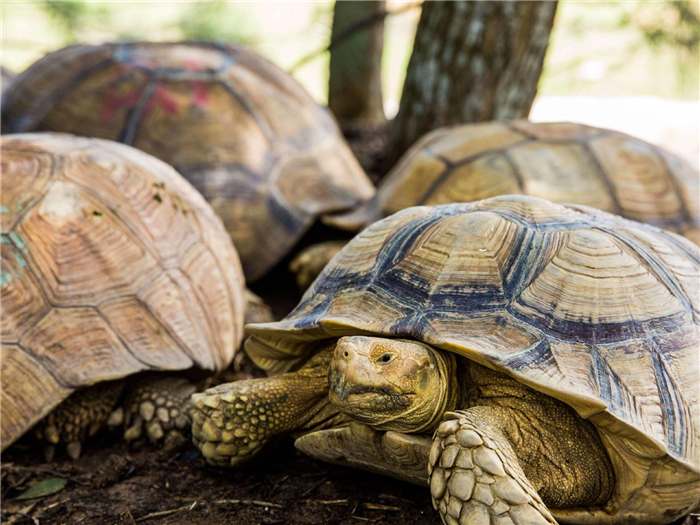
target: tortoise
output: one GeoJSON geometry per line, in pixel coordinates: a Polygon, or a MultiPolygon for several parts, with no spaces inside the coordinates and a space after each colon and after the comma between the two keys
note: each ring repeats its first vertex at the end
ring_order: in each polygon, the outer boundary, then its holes
{"type": "Polygon", "coordinates": [[[3,66],[0,66],[0,101],[2,100],[1,95],[9,86],[16,76],[14,72],[3,66]]]}
{"type": "Polygon", "coordinates": [[[243,337],[244,279],[238,257],[223,224],[206,202],[171,166],[134,148],[109,141],[49,133],[8,135],[1,138],[2,186],[0,215],[2,230],[2,281],[1,438],[3,450],[30,429],[47,444],[46,455],[51,458],[57,445],[66,446],[70,457],[79,457],[84,440],[107,424],[126,424],[125,438],[133,440],[144,434],[154,441],[180,428],[189,429],[190,421],[182,406],[195,388],[187,379],[171,373],[194,368],[215,371],[228,367],[243,337]],[[122,378],[142,372],[127,388],[122,378]]]}
{"type": "Polygon", "coordinates": [[[4,133],[35,131],[56,131],[119,141],[147,152],[170,164],[199,190],[222,218],[239,253],[248,283],[261,278],[290,251],[320,215],[354,207],[373,196],[374,188],[341,136],[338,126],[327,109],[320,107],[291,76],[243,46],[199,42],[165,43],[134,42],[71,46],[47,55],[24,71],[7,93],[2,119],[4,133]]]}
{"type": "Polygon", "coordinates": [[[211,464],[236,466],[254,456],[276,435],[293,434],[298,449],[326,461],[369,469],[430,486],[433,501],[445,524],[481,524],[610,523],[640,524],[667,523],[700,506],[700,323],[700,249],[684,237],[583,206],[564,206],[528,196],[503,196],[476,202],[408,208],[368,227],[338,253],[288,316],[279,322],[249,325],[246,351],[271,377],[222,385],[194,396],[193,439],[211,464]]]}
{"type": "MultiPolygon", "coordinates": [[[[700,179],[697,171],[683,159],[649,143],[619,132],[573,123],[536,123],[520,120],[508,122],[491,122],[441,128],[426,135],[410,148],[380,185],[374,198],[353,212],[325,217],[324,222],[339,228],[357,231],[377,220],[410,206],[468,202],[505,194],[525,194],[560,203],[572,203],[586,205],[682,234],[700,245],[700,179]]],[[[314,278],[341,246],[336,243],[334,252],[313,247],[292,262],[300,287],[314,278]]]]}

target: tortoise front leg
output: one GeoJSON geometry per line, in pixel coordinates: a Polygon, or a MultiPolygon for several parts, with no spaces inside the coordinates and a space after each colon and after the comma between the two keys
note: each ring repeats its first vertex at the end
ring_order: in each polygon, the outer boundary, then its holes
{"type": "Polygon", "coordinates": [[[236,466],[250,459],[272,438],[286,434],[331,427],[343,418],[328,399],[327,369],[332,353],[332,347],[316,354],[301,370],[273,377],[239,381],[221,385],[192,396],[194,407],[192,431],[194,444],[202,451],[208,462],[220,466],[236,466]]]}
{"type": "Polygon", "coordinates": [[[490,407],[475,407],[464,411],[448,412],[435,434],[433,445],[430,452],[428,468],[433,505],[439,512],[443,522],[447,524],[492,525],[551,525],[557,523],[524,473],[516,455],[506,435],[491,422],[499,420],[501,415],[498,410],[490,407]]]}

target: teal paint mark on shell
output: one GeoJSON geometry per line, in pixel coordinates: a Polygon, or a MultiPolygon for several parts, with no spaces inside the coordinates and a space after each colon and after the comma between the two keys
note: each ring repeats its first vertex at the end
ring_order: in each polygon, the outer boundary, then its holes
{"type": "Polygon", "coordinates": [[[10,272],[6,271],[0,271],[0,286],[4,286],[11,283],[14,279],[14,275],[10,272]]]}
{"type": "Polygon", "coordinates": [[[4,234],[2,234],[0,238],[0,242],[3,244],[10,244],[11,242],[8,236],[4,234]]]}
{"type": "MultiPolygon", "coordinates": [[[[18,253],[16,253],[15,256],[16,261],[20,268],[24,268],[28,265],[27,264],[23,257],[18,253]]],[[[19,277],[20,275],[16,276],[19,277]]]]}
{"type": "Polygon", "coordinates": [[[8,207],[4,205],[2,206],[0,206],[0,214],[9,214],[10,212],[8,207]]]}
{"type": "Polygon", "coordinates": [[[9,234],[10,238],[13,242],[20,250],[26,254],[27,252],[28,254],[28,249],[23,241],[20,236],[20,235],[15,232],[10,232],[9,234]]]}
{"type": "Polygon", "coordinates": [[[16,207],[16,211],[18,212],[22,210],[23,208],[24,207],[20,204],[19,203],[16,207]]]}

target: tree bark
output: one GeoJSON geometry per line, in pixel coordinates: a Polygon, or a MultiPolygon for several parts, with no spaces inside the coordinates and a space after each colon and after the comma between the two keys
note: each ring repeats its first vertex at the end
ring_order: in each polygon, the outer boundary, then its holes
{"type": "Polygon", "coordinates": [[[536,93],[557,5],[557,1],[429,1],[424,3],[408,68],[398,115],[391,124],[386,166],[391,167],[406,150],[421,136],[438,127],[449,125],[494,120],[505,120],[527,117],[536,93]]]}
{"type": "Polygon", "coordinates": [[[385,0],[379,1],[335,1],[331,41],[329,92],[329,107],[342,126],[382,123],[385,118],[383,110],[381,83],[381,66],[383,43],[385,0]],[[337,45],[332,44],[341,37],[345,37],[344,33],[365,20],[373,22],[356,31],[350,36],[339,41],[337,45]]]}

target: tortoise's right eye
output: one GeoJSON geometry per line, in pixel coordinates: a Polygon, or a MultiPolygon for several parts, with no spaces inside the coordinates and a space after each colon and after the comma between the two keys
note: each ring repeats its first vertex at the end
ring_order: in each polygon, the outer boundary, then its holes
{"type": "Polygon", "coordinates": [[[393,354],[389,353],[385,353],[376,360],[377,363],[382,364],[386,364],[392,361],[395,356],[393,354]]]}

